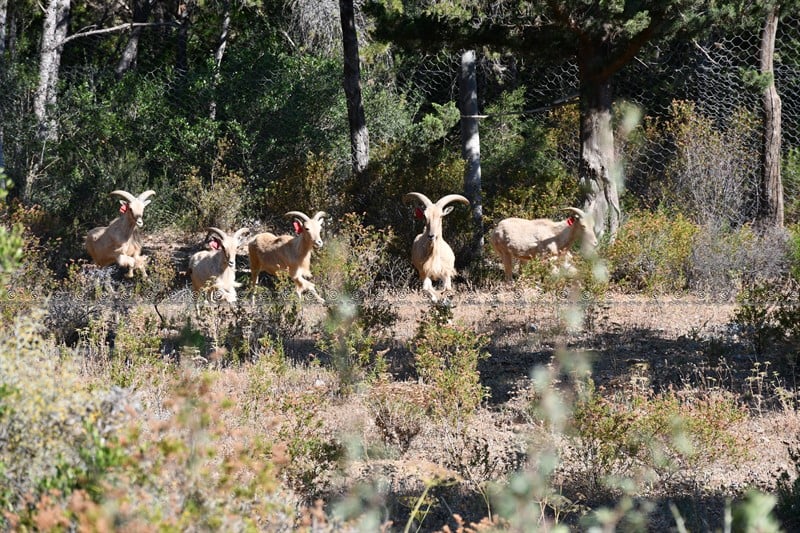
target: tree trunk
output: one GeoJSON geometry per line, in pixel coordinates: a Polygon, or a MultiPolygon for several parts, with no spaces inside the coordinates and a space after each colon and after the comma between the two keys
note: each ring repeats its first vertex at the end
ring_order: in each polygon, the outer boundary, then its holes
{"type": "MultiPolygon", "coordinates": [[[[46,10],[41,46],[39,72],[39,82],[34,98],[33,105],[38,127],[37,134],[40,141],[47,141],[55,139],[57,135],[56,123],[49,115],[49,110],[55,107],[57,100],[57,86],[61,55],[64,40],[67,34],[70,5],[70,0],[49,0],[46,10]]],[[[28,171],[22,193],[23,200],[30,198],[36,173],[40,162],[33,164],[32,168],[28,171]]]]}
{"type": "Polygon", "coordinates": [[[62,49],[61,41],[66,37],[70,4],[69,0],[50,0],[47,5],[41,45],[39,72],[39,82],[34,101],[34,110],[38,123],[38,131],[40,139],[49,139],[54,137],[56,132],[48,120],[47,108],[56,103],[58,74],[62,49]]]}
{"type": "Polygon", "coordinates": [[[471,260],[478,258],[482,255],[484,242],[483,234],[481,179],[480,144],[478,118],[477,120],[478,108],[477,83],[475,71],[476,53],[471,50],[463,53],[461,59],[460,86],[461,134],[462,146],[462,156],[466,161],[466,166],[464,180],[464,194],[471,204],[472,210],[473,234],[470,255],[471,260]]]}
{"type": "MultiPolygon", "coordinates": [[[[118,80],[135,66],[138,56],[138,46],[142,31],[142,27],[133,27],[131,29],[128,41],[115,68],[115,74],[118,80]]],[[[146,23],[149,17],[151,5],[151,0],[132,0],[133,23],[146,23]]]]}
{"type": "Polygon", "coordinates": [[[7,22],[8,4],[8,0],[0,0],[0,62],[2,62],[6,47],[7,22]]]}
{"type": "MultiPolygon", "coordinates": [[[[220,35],[219,42],[214,54],[215,62],[213,83],[215,91],[219,84],[221,75],[221,66],[225,51],[228,41],[228,37],[231,19],[230,4],[230,0],[223,1],[223,17],[220,35]]],[[[216,97],[213,95],[209,108],[210,116],[211,120],[215,120],[217,107],[216,97]]]]}
{"type": "MultiPolygon", "coordinates": [[[[6,48],[5,44],[6,42],[7,15],[8,11],[8,0],[0,0],[0,69],[4,68],[4,56],[6,48]]],[[[4,169],[5,165],[4,161],[3,140],[3,135],[2,128],[0,128],[0,169],[4,169]]],[[[0,124],[3,124],[3,116],[2,109],[0,109],[0,124]]],[[[0,184],[0,186],[4,186],[4,184],[0,184]]]]}
{"type": "Polygon", "coordinates": [[[176,71],[179,76],[183,76],[188,70],[188,36],[190,24],[190,16],[191,0],[182,0],[178,3],[177,12],[178,29],[177,34],[176,71]]]}
{"type": "Polygon", "coordinates": [[[761,188],[762,197],[759,202],[757,219],[760,224],[781,227],[784,223],[784,204],[781,174],[781,100],[776,88],[774,80],[773,60],[780,7],[776,5],[768,12],[762,35],[760,55],[760,63],[761,73],[769,76],[769,83],[764,90],[763,98],[764,130],[761,188]]]}
{"type": "Polygon", "coordinates": [[[584,195],[584,210],[593,216],[595,232],[598,238],[608,234],[610,240],[614,240],[620,224],[619,187],[621,180],[621,170],[616,159],[612,118],[612,85],[609,78],[595,78],[587,74],[589,63],[598,59],[590,49],[587,57],[579,58],[580,82],[580,156],[579,179],[584,195]]]}
{"type": "Polygon", "coordinates": [[[362,100],[360,80],[360,61],[353,0],[339,0],[344,59],[344,68],[343,85],[347,103],[353,173],[357,178],[363,173],[369,163],[369,137],[362,100]]]}

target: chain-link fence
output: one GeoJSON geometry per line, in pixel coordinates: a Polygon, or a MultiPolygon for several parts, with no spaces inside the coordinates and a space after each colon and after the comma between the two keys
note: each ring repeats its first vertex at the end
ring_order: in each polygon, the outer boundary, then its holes
{"type": "MultiPolygon", "coordinates": [[[[613,79],[615,101],[626,100],[639,106],[645,117],[643,125],[667,121],[676,113],[675,102],[689,102],[696,113],[708,120],[708,127],[718,130],[738,131],[733,141],[730,134],[717,148],[716,154],[709,154],[709,147],[700,145],[697,149],[706,151],[708,165],[718,166],[714,179],[724,180],[731,174],[740,182],[729,184],[741,196],[743,186],[751,197],[751,205],[744,206],[744,215],[751,214],[757,202],[761,142],[763,133],[762,116],[762,93],[753,79],[760,68],[760,31],[716,35],[701,42],[696,41],[649,45],[613,79]]],[[[578,65],[574,62],[543,66],[525,64],[518,58],[508,62],[484,57],[478,62],[480,98],[484,104],[488,95],[502,86],[525,85],[528,113],[541,114],[552,108],[552,103],[578,97],[578,65]]],[[[779,23],[776,41],[774,75],[777,89],[782,99],[782,151],[785,158],[791,153],[800,150],[800,17],[791,17],[779,23]]],[[[439,103],[457,99],[460,58],[456,55],[429,55],[399,77],[406,88],[421,91],[430,101],[439,103]]],[[[675,148],[664,146],[664,138],[651,138],[649,143],[633,145],[618,144],[622,160],[626,162],[626,178],[629,188],[643,188],[661,180],[672,171],[675,180],[675,148]]],[[[577,150],[560,152],[569,171],[577,172],[578,155],[577,150]]],[[[707,172],[694,177],[685,187],[696,188],[698,181],[708,178],[707,172]]],[[[794,184],[785,183],[786,195],[794,194],[794,184]]]]}

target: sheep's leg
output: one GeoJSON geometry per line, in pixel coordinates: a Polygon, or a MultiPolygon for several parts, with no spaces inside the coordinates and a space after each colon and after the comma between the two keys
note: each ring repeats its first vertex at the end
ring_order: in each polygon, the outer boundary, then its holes
{"type": "Polygon", "coordinates": [[[438,295],[433,287],[433,283],[430,277],[426,277],[423,282],[423,292],[427,292],[431,298],[434,303],[438,301],[438,295]]]}
{"type": "Polygon", "coordinates": [[[501,257],[503,264],[505,275],[505,280],[508,284],[512,282],[513,268],[513,260],[512,256],[508,253],[502,253],[501,257]]]}
{"type": "MultiPolygon", "coordinates": [[[[148,278],[145,267],[149,259],[149,256],[139,255],[134,255],[134,264],[136,269],[140,270],[141,274],[143,278],[148,278]]],[[[130,273],[132,274],[132,270],[130,273]]]]}
{"type": "Polygon", "coordinates": [[[315,297],[318,303],[325,303],[325,300],[316,292],[315,284],[307,280],[303,276],[299,276],[294,279],[296,286],[296,291],[299,297],[302,299],[302,292],[309,291],[315,297]]]}
{"type": "Polygon", "coordinates": [[[258,278],[260,271],[256,268],[253,267],[251,262],[251,305],[254,307],[256,304],[256,292],[258,285],[258,278]]]}
{"type": "Polygon", "coordinates": [[[119,267],[128,269],[125,275],[126,278],[132,278],[134,274],[133,271],[136,266],[136,261],[134,257],[126,255],[121,254],[117,256],[117,263],[119,267]]]}

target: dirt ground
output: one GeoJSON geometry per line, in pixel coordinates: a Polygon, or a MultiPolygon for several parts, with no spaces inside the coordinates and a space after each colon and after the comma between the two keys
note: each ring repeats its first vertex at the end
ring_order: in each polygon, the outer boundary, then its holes
{"type": "MultiPolygon", "coordinates": [[[[563,295],[545,294],[535,288],[511,289],[501,284],[472,291],[459,285],[451,299],[454,321],[489,336],[489,357],[478,365],[482,384],[488,388],[489,398],[474,416],[449,426],[424,420],[411,440],[390,450],[365,450],[347,465],[342,477],[327,483],[327,501],[334,501],[366,483],[384,511],[383,517],[403,526],[420,494],[428,487],[431,504],[420,531],[435,531],[446,525],[455,530],[454,513],[468,521],[477,521],[493,512],[482,488],[487,480],[506,481],[511,472],[531,469],[538,459],[537,450],[556,448],[562,464],[550,480],[575,504],[558,517],[575,529],[580,507],[618,502],[618,494],[586,494],[586,487],[575,480],[580,474],[563,439],[550,433],[529,410],[534,398],[530,375],[534,368],[554,364],[561,351],[587,353],[595,385],[610,395],[642,388],[653,391],[728,390],[748,406],[750,415],[734,430],[746,443],[749,454],[734,461],[718,460],[704,466],[702,471],[685,472],[668,492],[656,489],[637,495],[654,503],[647,529],[653,531],[677,530],[669,504],[675,503],[691,531],[721,530],[726,502],[742,495],[749,487],[772,492],[779,471],[795,472],[787,448],[800,444],[800,419],[796,411],[796,386],[786,374],[773,374],[769,358],[756,357],[746,335],[731,321],[736,306],[731,302],[693,296],[649,296],[608,293],[599,301],[586,301],[563,295]],[[431,479],[441,479],[450,475],[459,482],[429,485],[431,479]],[[786,392],[778,402],[780,389],[786,392]]],[[[344,401],[335,394],[332,374],[323,366],[308,365],[317,355],[313,336],[301,336],[287,345],[287,355],[304,374],[301,385],[331,399],[321,416],[332,435],[359,435],[361,443],[381,441],[370,394],[361,392],[344,401]]],[[[392,393],[408,398],[419,393],[408,343],[430,301],[417,289],[381,294],[398,317],[386,336],[385,352],[393,380],[392,393]]],[[[301,317],[308,326],[321,324],[326,308],[307,299],[301,317]]],[[[189,247],[169,253],[185,255],[189,247]]]]}
{"type": "MultiPolygon", "coordinates": [[[[386,458],[354,461],[349,470],[350,482],[382,480],[390,506],[389,515],[407,517],[409,497],[420,492],[438,467],[470,475],[455,488],[432,490],[438,503],[421,530],[435,530],[447,523],[454,528],[453,511],[473,521],[487,514],[488,506],[475,489],[479,481],[524,467],[535,458],[525,455],[548,439],[547,430],[525,411],[532,397],[530,376],[533,367],[552,364],[560,349],[589,354],[593,382],[609,394],[645,387],[653,391],[729,389],[749,405],[751,415],[734,430],[742,437],[750,453],[735,461],[717,460],[694,472],[684,472],[669,494],[658,491],[642,495],[655,502],[648,529],[655,531],[675,530],[675,522],[668,505],[675,502],[691,530],[721,530],[726,502],[743,494],[749,487],[772,492],[779,471],[795,472],[787,448],[798,443],[800,419],[792,406],[775,402],[772,388],[783,387],[794,392],[794,385],[776,376],[753,380],[754,368],[770,368],[766,359],[759,360],[731,319],[735,304],[691,297],[649,297],[610,293],[599,303],[577,302],[542,294],[535,289],[509,290],[504,287],[493,291],[458,292],[452,299],[453,321],[490,335],[489,358],[480,363],[481,382],[490,389],[490,398],[478,414],[460,427],[426,426],[401,454],[386,458]]],[[[418,291],[386,295],[398,315],[388,356],[396,379],[397,394],[412,395],[414,384],[403,380],[411,378],[407,341],[412,338],[428,302],[418,291]]],[[[363,398],[332,407],[328,414],[331,426],[358,426],[365,435],[371,431],[368,400],[363,398]]],[[[561,449],[563,465],[556,475],[564,494],[577,503],[597,505],[602,496],[584,494],[584,487],[575,485],[568,449],[561,449]]],[[[322,310],[309,307],[307,319],[322,310]]],[[[568,515],[560,518],[571,523],[568,515]]]]}

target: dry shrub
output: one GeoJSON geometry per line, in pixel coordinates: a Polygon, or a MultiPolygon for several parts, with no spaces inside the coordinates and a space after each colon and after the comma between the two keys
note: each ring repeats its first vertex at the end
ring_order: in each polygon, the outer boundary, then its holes
{"type": "Polygon", "coordinates": [[[244,192],[245,178],[238,172],[227,168],[224,162],[225,156],[230,148],[228,141],[224,139],[218,141],[216,157],[212,167],[210,176],[204,177],[199,168],[194,167],[179,185],[179,189],[184,199],[191,207],[189,211],[182,213],[183,227],[194,230],[211,226],[218,227],[226,231],[234,227],[239,218],[245,196],[244,192]]]}
{"type": "Polygon", "coordinates": [[[719,458],[740,459],[746,455],[745,441],[733,431],[734,426],[746,417],[746,410],[736,402],[732,395],[719,391],[701,394],[690,391],[654,393],[646,389],[628,391],[623,395],[603,395],[590,381],[581,398],[576,402],[573,415],[573,441],[575,456],[590,487],[596,489],[606,487],[613,478],[666,483],[701,470],[719,458]]]}
{"type": "Polygon", "coordinates": [[[489,341],[487,336],[476,332],[462,325],[452,324],[452,309],[442,305],[432,305],[429,310],[423,312],[412,346],[417,374],[427,384],[434,389],[432,413],[446,419],[462,418],[473,414],[488,395],[488,389],[481,384],[478,362],[490,355],[485,349],[489,341]]]}
{"type": "Polygon", "coordinates": [[[734,298],[740,287],[779,279],[786,276],[789,264],[789,235],[781,228],[772,228],[759,232],[748,224],[733,230],[718,224],[707,224],[699,228],[693,240],[691,256],[690,283],[692,288],[706,292],[716,300],[726,301],[734,298]]]}
{"type": "Polygon", "coordinates": [[[752,140],[759,137],[753,133],[758,126],[758,119],[744,110],[734,111],[725,127],[719,128],[711,118],[702,115],[691,102],[674,101],[671,108],[671,116],[664,130],[664,134],[674,147],[675,153],[666,170],[667,181],[663,185],[662,193],[669,204],[699,223],[737,226],[748,220],[754,211],[753,198],[757,198],[759,169],[759,147],[753,145],[752,140]]]}
{"type": "Polygon", "coordinates": [[[368,398],[368,408],[378,429],[385,443],[398,449],[402,453],[407,451],[413,439],[419,434],[422,429],[431,406],[431,396],[433,392],[429,386],[413,382],[389,382],[377,384],[370,388],[368,398]]]}

